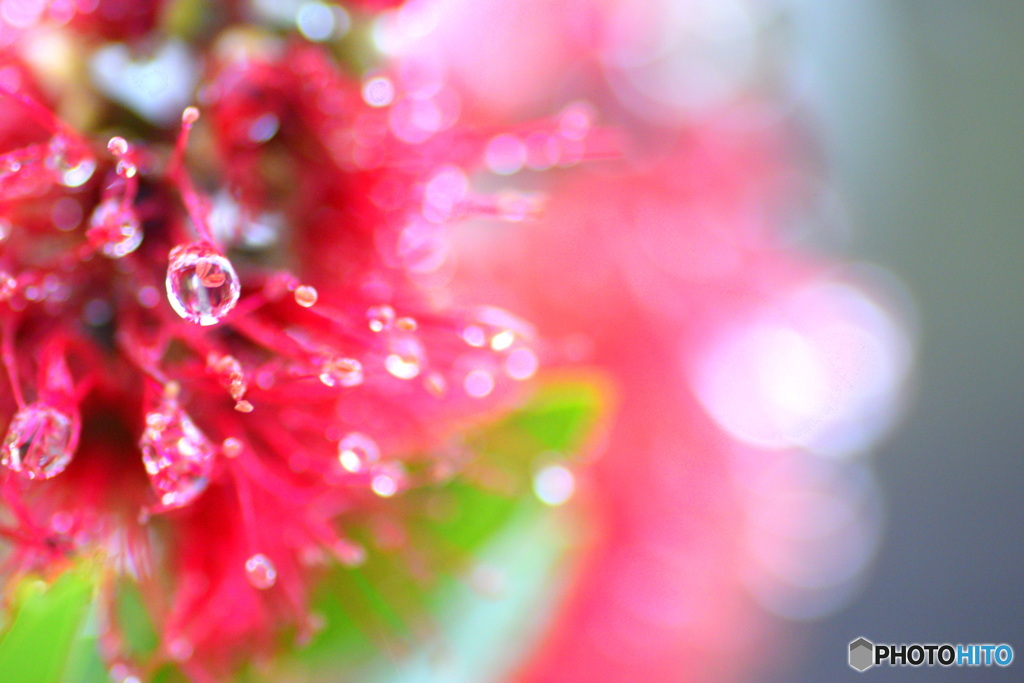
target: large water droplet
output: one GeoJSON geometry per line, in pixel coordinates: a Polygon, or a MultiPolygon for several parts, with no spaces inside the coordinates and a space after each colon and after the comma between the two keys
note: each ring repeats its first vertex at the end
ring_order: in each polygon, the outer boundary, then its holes
{"type": "Polygon", "coordinates": [[[208,484],[214,463],[215,447],[173,399],[165,399],[157,409],[148,413],[146,417],[146,426],[140,444],[144,464],[152,485],[160,497],[161,504],[168,507],[179,507],[189,504],[204,491],[208,484]]]}
{"type": "Polygon", "coordinates": [[[340,440],[338,447],[339,461],[344,469],[353,473],[362,471],[368,466],[378,461],[380,454],[379,448],[375,441],[364,434],[358,432],[354,432],[347,435],[340,440]]]}
{"type": "Polygon", "coordinates": [[[45,403],[38,402],[29,405],[17,412],[10,424],[2,446],[1,464],[29,479],[49,479],[61,473],[70,463],[77,440],[77,425],[69,415],[45,403]]]}
{"type": "Polygon", "coordinates": [[[97,205],[90,219],[89,237],[92,242],[99,245],[102,253],[109,258],[120,258],[134,252],[141,243],[143,235],[138,218],[131,207],[124,207],[117,198],[108,198],[97,205]]]}
{"type": "Polygon", "coordinates": [[[261,590],[267,590],[275,584],[277,577],[277,571],[275,566],[269,558],[261,553],[257,553],[248,558],[245,563],[245,570],[248,581],[254,587],[261,590]]]}
{"type": "Polygon", "coordinates": [[[218,323],[235,305],[241,292],[238,277],[230,261],[207,243],[198,242],[189,245],[177,247],[170,252],[170,259],[166,279],[167,296],[172,307],[182,318],[201,325],[212,325],[218,323]]]}

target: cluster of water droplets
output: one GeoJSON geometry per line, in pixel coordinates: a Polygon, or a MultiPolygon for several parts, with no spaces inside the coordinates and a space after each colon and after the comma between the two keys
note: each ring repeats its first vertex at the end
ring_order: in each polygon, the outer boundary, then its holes
{"type": "Polygon", "coordinates": [[[536,373],[539,363],[537,355],[528,343],[533,336],[532,329],[516,317],[500,309],[486,307],[479,310],[475,321],[464,326],[460,332],[461,339],[473,350],[463,358],[463,365],[466,369],[463,381],[463,390],[471,397],[482,398],[491,394],[497,383],[496,376],[500,373],[516,381],[526,381],[536,373]]]}
{"type": "Polygon", "coordinates": [[[215,461],[216,447],[198,427],[181,407],[174,395],[165,395],[156,407],[145,416],[145,429],[139,444],[145,468],[162,506],[169,508],[181,507],[190,503],[202,493],[208,485],[215,461]]]}
{"type": "Polygon", "coordinates": [[[426,360],[426,353],[422,343],[415,334],[418,326],[414,319],[407,317],[398,317],[394,309],[389,305],[378,305],[368,309],[367,314],[368,326],[371,331],[382,335],[387,351],[384,362],[385,369],[396,378],[406,380],[415,379],[421,372],[426,360]]]}
{"type": "Polygon", "coordinates": [[[253,411],[253,405],[244,397],[248,388],[248,383],[240,362],[233,355],[221,355],[212,352],[207,359],[207,369],[228,391],[231,397],[235,402],[235,409],[240,412],[247,413],[253,411]]]}
{"type": "Polygon", "coordinates": [[[407,486],[407,472],[400,462],[382,460],[380,447],[375,440],[361,432],[350,432],[340,439],[338,446],[338,459],[342,469],[349,473],[367,475],[370,488],[376,495],[386,498],[394,496],[407,486]]]}

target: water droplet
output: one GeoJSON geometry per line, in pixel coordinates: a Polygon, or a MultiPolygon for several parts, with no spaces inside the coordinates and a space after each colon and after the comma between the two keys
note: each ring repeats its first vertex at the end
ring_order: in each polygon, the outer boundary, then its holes
{"type": "Polygon", "coordinates": [[[156,410],[149,412],[146,417],[146,428],[140,441],[143,461],[153,487],[160,497],[160,502],[167,507],[179,507],[189,504],[207,488],[214,464],[215,447],[173,398],[165,398],[156,410]]]}
{"type": "Polygon", "coordinates": [[[493,376],[488,372],[484,370],[475,370],[467,374],[464,383],[464,388],[467,394],[475,398],[482,398],[488,396],[493,390],[495,386],[495,382],[493,376]]]}
{"type": "Polygon", "coordinates": [[[367,312],[368,323],[371,330],[375,332],[380,332],[386,329],[390,328],[395,319],[395,311],[391,306],[385,305],[370,307],[367,312]]]}
{"type": "Polygon", "coordinates": [[[395,95],[395,89],[390,79],[383,76],[377,76],[366,80],[362,87],[362,97],[367,104],[373,107],[384,107],[391,104],[395,95]]]}
{"type": "Polygon", "coordinates": [[[78,427],[71,416],[45,403],[37,402],[27,406],[16,413],[10,424],[2,446],[1,464],[29,479],[49,479],[61,473],[71,461],[78,436],[78,427]]]}
{"type": "Polygon", "coordinates": [[[388,498],[393,496],[399,492],[404,486],[406,482],[406,476],[404,468],[398,463],[385,463],[376,467],[371,480],[371,490],[377,495],[381,497],[388,498]]]}
{"type": "Polygon", "coordinates": [[[279,119],[273,113],[265,113],[252,121],[248,128],[248,137],[251,142],[259,144],[269,141],[278,132],[280,123],[279,119]]]}
{"type": "Polygon", "coordinates": [[[481,327],[474,325],[469,325],[462,331],[462,338],[468,345],[479,348],[484,346],[486,342],[486,335],[484,331],[481,327]]]}
{"type": "Polygon", "coordinates": [[[534,477],[533,484],[534,493],[541,502],[551,506],[558,506],[563,504],[571,498],[575,491],[575,478],[571,471],[562,465],[550,465],[539,470],[534,477]]]}
{"type": "Polygon", "coordinates": [[[493,173],[501,175],[511,175],[522,169],[526,162],[527,156],[527,149],[524,143],[514,135],[508,134],[503,134],[495,137],[488,144],[485,151],[485,163],[493,173]]]}
{"type": "Polygon", "coordinates": [[[158,289],[152,286],[144,286],[137,291],[136,298],[141,306],[148,308],[153,308],[160,302],[160,295],[158,289]]]}
{"type": "Polygon", "coordinates": [[[48,167],[55,170],[59,182],[66,187],[75,188],[84,185],[92,176],[96,168],[96,161],[89,153],[78,150],[71,152],[69,148],[69,142],[65,136],[58,135],[51,139],[46,163],[48,167]]]}
{"type": "Polygon", "coordinates": [[[6,272],[0,271],[0,302],[10,300],[17,291],[18,284],[16,279],[6,272]]]}
{"type": "Polygon", "coordinates": [[[235,305],[241,292],[238,277],[230,261],[206,243],[198,242],[189,245],[176,247],[170,253],[170,259],[166,279],[167,296],[172,307],[182,318],[201,325],[212,325],[218,323],[235,305]]]}
{"type": "Polygon", "coordinates": [[[132,208],[123,206],[117,198],[108,198],[97,205],[91,216],[88,234],[90,241],[100,246],[102,254],[109,258],[121,258],[135,251],[141,243],[143,235],[138,218],[132,208]]]}
{"type": "Polygon", "coordinates": [[[174,660],[178,662],[185,662],[191,658],[194,649],[192,644],[186,637],[177,637],[170,641],[166,647],[167,654],[174,660]]]}
{"type": "Polygon", "coordinates": [[[594,106],[588,102],[578,101],[566,106],[558,117],[558,125],[559,133],[568,140],[582,140],[590,131],[593,124],[594,114],[594,106]]]}
{"type": "Polygon", "coordinates": [[[235,403],[234,409],[239,412],[246,413],[250,413],[254,410],[254,406],[250,401],[246,400],[240,400],[235,403]]]}
{"type": "Polygon", "coordinates": [[[128,153],[129,147],[127,142],[123,137],[115,136],[110,139],[107,146],[108,151],[118,157],[120,157],[128,153]]]}
{"type": "Polygon", "coordinates": [[[447,382],[444,376],[437,372],[431,372],[424,380],[424,385],[428,392],[437,397],[443,396],[447,389],[447,382]]]}
{"type": "Polygon", "coordinates": [[[126,178],[133,178],[137,173],[137,166],[129,161],[122,159],[117,162],[115,171],[116,170],[117,175],[126,178]]]}
{"type": "Polygon", "coordinates": [[[338,446],[338,457],[342,467],[346,470],[354,473],[359,472],[379,460],[380,454],[379,448],[375,441],[364,434],[358,432],[354,432],[347,435],[340,440],[338,446]]]}
{"type": "Polygon", "coordinates": [[[327,40],[334,34],[336,26],[335,14],[332,7],[320,2],[305,2],[300,7],[296,17],[296,24],[300,33],[310,41],[319,42],[327,40]]]}
{"type": "Polygon", "coordinates": [[[199,110],[193,106],[189,106],[184,109],[182,115],[182,125],[189,129],[199,118],[200,114],[199,110]]]}
{"type": "Polygon", "coordinates": [[[9,237],[11,233],[12,229],[12,224],[8,221],[4,219],[0,218],[0,244],[6,241],[9,237]]]}
{"type": "Polygon", "coordinates": [[[508,356],[505,363],[505,368],[508,375],[513,379],[521,381],[528,379],[534,375],[538,368],[538,360],[533,351],[527,348],[520,348],[512,351],[508,356]]]}
{"type": "Polygon", "coordinates": [[[503,330],[493,336],[490,343],[491,347],[494,351],[502,351],[508,349],[515,342],[515,333],[511,330],[503,330]]]}
{"type": "Polygon", "coordinates": [[[389,373],[398,378],[406,380],[415,378],[421,371],[424,359],[424,351],[421,343],[414,336],[403,336],[392,339],[390,343],[390,353],[385,360],[385,367],[389,373]]]}
{"type": "Polygon", "coordinates": [[[225,457],[232,458],[236,457],[241,454],[244,447],[243,443],[238,439],[234,437],[228,437],[222,443],[222,452],[225,457]]]}
{"type": "Polygon", "coordinates": [[[324,385],[331,387],[339,385],[345,387],[357,386],[363,382],[364,377],[363,366],[358,360],[347,358],[331,358],[324,361],[320,368],[319,379],[324,385]]]}
{"type": "Polygon", "coordinates": [[[261,553],[257,553],[248,558],[245,563],[245,570],[248,581],[254,587],[260,590],[265,590],[270,588],[276,583],[277,575],[276,567],[268,557],[261,553]]]}
{"type": "Polygon", "coordinates": [[[294,294],[295,301],[301,306],[307,308],[311,307],[317,302],[318,296],[317,290],[311,286],[305,285],[301,285],[295,289],[294,294]]]}

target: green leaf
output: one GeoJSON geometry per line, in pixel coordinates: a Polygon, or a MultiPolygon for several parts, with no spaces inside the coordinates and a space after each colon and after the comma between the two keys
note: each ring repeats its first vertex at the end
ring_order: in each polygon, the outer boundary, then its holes
{"type": "MultiPolygon", "coordinates": [[[[539,614],[536,605],[551,603],[539,596],[550,590],[551,569],[566,547],[565,536],[553,533],[550,511],[531,494],[532,476],[537,467],[557,457],[571,457],[592,431],[604,403],[602,391],[592,382],[569,381],[544,385],[523,408],[469,436],[467,440],[482,466],[507,484],[498,489],[478,483],[470,473],[442,486],[412,491],[391,503],[402,508],[402,526],[407,530],[408,547],[429,553],[428,567],[436,579],[427,582],[414,575],[402,553],[374,549],[369,531],[349,530],[349,534],[372,549],[365,564],[357,569],[335,568],[319,588],[314,609],[325,618],[326,627],[297,658],[304,670],[323,671],[324,680],[336,680],[342,670],[346,680],[387,680],[389,671],[429,681],[431,666],[421,650],[430,633],[465,651],[474,633],[483,637],[485,623],[495,623],[485,641],[507,645],[516,629],[539,614]],[[495,562],[517,588],[498,607],[470,591],[464,578],[480,561],[495,562]]],[[[491,668],[500,666],[492,647],[474,655],[477,661],[491,661],[491,668]]]]}
{"type": "Polygon", "coordinates": [[[587,435],[591,433],[605,402],[601,387],[593,382],[576,380],[550,383],[542,387],[533,399],[525,408],[509,417],[504,425],[507,429],[523,431],[533,437],[544,448],[568,453],[579,448],[587,435]]]}
{"type": "Polygon", "coordinates": [[[0,637],[0,670],[4,680],[26,683],[61,683],[73,663],[78,667],[85,666],[89,657],[88,648],[81,650],[85,627],[92,603],[97,579],[97,569],[92,562],[84,562],[64,572],[56,581],[48,583],[38,578],[24,579],[15,590],[13,613],[8,627],[0,637]]]}

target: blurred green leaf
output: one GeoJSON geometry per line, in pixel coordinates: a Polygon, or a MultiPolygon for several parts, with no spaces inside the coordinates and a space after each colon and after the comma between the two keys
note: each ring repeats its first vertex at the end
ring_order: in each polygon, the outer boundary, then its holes
{"type": "Polygon", "coordinates": [[[73,664],[78,671],[88,666],[89,652],[88,636],[85,632],[97,578],[97,570],[93,563],[86,561],[66,571],[54,582],[48,583],[38,578],[26,578],[16,587],[11,619],[8,628],[0,637],[0,674],[3,680],[21,683],[61,683],[68,680],[86,680],[65,678],[65,673],[71,671],[73,664]]]}
{"type": "Polygon", "coordinates": [[[604,401],[599,385],[591,382],[577,380],[550,383],[542,387],[526,407],[507,418],[503,427],[513,430],[521,429],[531,436],[544,448],[569,453],[579,448],[586,437],[592,430],[600,414],[604,401]]]}
{"type": "MultiPolygon", "coordinates": [[[[598,386],[581,380],[543,385],[526,405],[505,418],[474,433],[467,440],[484,467],[508,485],[497,489],[476,483],[472,477],[461,477],[440,487],[411,491],[400,499],[406,510],[403,523],[409,536],[408,547],[429,551],[428,567],[434,578],[428,582],[415,575],[400,552],[370,551],[366,563],[357,569],[334,568],[320,587],[314,604],[327,625],[298,656],[303,668],[325,672],[322,680],[335,680],[340,666],[348,677],[379,678],[387,671],[402,671],[421,679],[430,669],[419,650],[430,635],[461,644],[486,621],[495,620],[489,642],[499,643],[510,624],[523,624],[523,611],[538,615],[536,594],[543,591],[548,571],[566,544],[538,531],[550,527],[548,511],[530,493],[533,473],[539,463],[550,464],[552,457],[571,457],[592,431],[604,402],[598,386]],[[517,575],[516,590],[499,608],[477,604],[482,598],[468,589],[465,578],[483,556],[494,555],[496,546],[503,549],[494,556],[504,570],[517,575]]],[[[373,545],[370,533],[354,532],[355,539],[373,545]]],[[[478,659],[494,658],[496,652],[480,652],[478,659]]]]}

